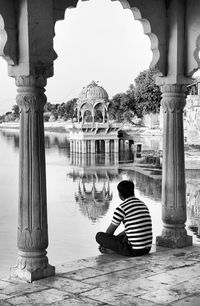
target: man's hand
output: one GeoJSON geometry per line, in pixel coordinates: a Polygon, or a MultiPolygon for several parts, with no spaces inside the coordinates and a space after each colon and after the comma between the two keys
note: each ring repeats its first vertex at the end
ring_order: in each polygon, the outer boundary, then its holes
{"type": "Polygon", "coordinates": [[[113,235],[118,226],[119,225],[116,225],[112,223],[111,223],[108,228],[107,227],[106,233],[109,234],[113,235]]]}

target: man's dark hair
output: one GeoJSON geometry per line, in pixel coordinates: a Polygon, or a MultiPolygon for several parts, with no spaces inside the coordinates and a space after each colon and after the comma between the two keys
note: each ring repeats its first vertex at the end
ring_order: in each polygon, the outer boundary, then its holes
{"type": "Polygon", "coordinates": [[[134,183],[132,181],[128,180],[124,180],[122,181],[118,184],[117,188],[119,192],[124,198],[125,199],[129,197],[134,196],[134,183]]]}

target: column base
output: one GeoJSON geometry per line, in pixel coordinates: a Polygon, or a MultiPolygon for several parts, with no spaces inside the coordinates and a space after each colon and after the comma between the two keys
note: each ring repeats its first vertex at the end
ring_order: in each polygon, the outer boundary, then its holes
{"type": "Polygon", "coordinates": [[[187,231],[184,229],[185,230],[180,230],[180,228],[176,229],[164,229],[162,233],[162,236],[157,236],[156,239],[156,245],[164,247],[173,248],[181,248],[189,246],[192,246],[193,242],[192,241],[192,236],[187,235],[187,231]]]}
{"type": "Polygon", "coordinates": [[[55,267],[50,265],[49,265],[47,256],[46,255],[46,251],[30,252],[19,251],[19,257],[17,258],[17,262],[16,266],[10,268],[10,276],[14,278],[18,278],[25,281],[30,282],[44,278],[52,276],[55,276],[55,267]]]}
{"type": "Polygon", "coordinates": [[[41,278],[46,278],[51,276],[55,276],[55,267],[48,264],[48,266],[44,268],[39,269],[35,271],[30,271],[26,269],[27,268],[22,269],[18,267],[11,267],[10,270],[10,277],[13,278],[18,278],[25,281],[30,283],[36,280],[43,279],[41,278]]]}

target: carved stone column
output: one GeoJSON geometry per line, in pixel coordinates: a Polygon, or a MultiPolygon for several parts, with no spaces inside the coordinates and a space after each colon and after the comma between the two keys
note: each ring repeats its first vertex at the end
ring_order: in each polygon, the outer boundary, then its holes
{"type": "Polygon", "coordinates": [[[17,103],[20,109],[20,153],[19,176],[19,201],[18,242],[19,256],[15,267],[11,268],[11,276],[20,278],[29,282],[46,277],[55,275],[55,268],[48,264],[48,259],[46,255],[46,250],[48,246],[47,204],[46,203],[46,184],[45,161],[44,133],[43,112],[43,108],[46,101],[45,90],[46,80],[42,77],[21,77],[16,78],[16,84],[18,88],[17,103]]]}
{"type": "Polygon", "coordinates": [[[110,141],[106,139],[105,142],[105,153],[108,154],[109,154],[110,145],[110,141]]]}
{"type": "Polygon", "coordinates": [[[94,155],[95,151],[95,140],[91,140],[91,153],[93,153],[94,155]]]}
{"type": "Polygon", "coordinates": [[[70,157],[73,151],[73,140],[70,140],[70,157]]]}
{"type": "Polygon", "coordinates": [[[162,182],[162,218],[164,223],[164,227],[162,232],[162,236],[157,237],[156,242],[157,245],[174,248],[178,248],[192,245],[192,237],[188,236],[185,228],[186,216],[186,204],[185,181],[184,149],[183,122],[183,111],[185,104],[185,87],[181,85],[164,85],[162,88],[162,105],[164,114],[163,127],[163,159],[162,182]]]}
{"type": "Polygon", "coordinates": [[[114,141],[114,152],[117,153],[119,152],[119,140],[117,139],[115,140],[114,141]]]}
{"type": "Polygon", "coordinates": [[[82,153],[86,153],[86,147],[87,149],[86,144],[86,140],[82,140],[82,153]]]}

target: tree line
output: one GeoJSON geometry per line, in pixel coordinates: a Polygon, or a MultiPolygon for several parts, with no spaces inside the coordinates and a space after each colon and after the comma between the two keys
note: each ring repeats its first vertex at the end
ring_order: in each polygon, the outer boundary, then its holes
{"type": "MultiPolygon", "coordinates": [[[[131,118],[135,117],[142,118],[144,114],[153,113],[158,113],[160,108],[161,94],[160,88],[156,85],[155,81],[155,77],[157,73],[157,69],[149,69],[140,73],[135,79],[134,84],[130,84],[128,90],[124,93],[118,93],[110,99],[109,110],[108,109],[110,119],[119,122],[126,120],[131,121],[131,118]]],[[[48,102],[46,103],[44,109],[44,121],[54,120],[61,119],[65,121],[70,120],[77,120],[77,98],[74,98],[68,101],[59,104],[55,104],[48,102]]],[[[11,121],[15,121],[19,120],[20,113],[18,105],[14,104],[11,111],[6,113],[0,117],[0,122],[11,121]]]]}

